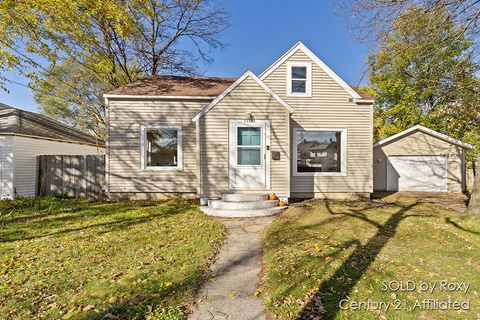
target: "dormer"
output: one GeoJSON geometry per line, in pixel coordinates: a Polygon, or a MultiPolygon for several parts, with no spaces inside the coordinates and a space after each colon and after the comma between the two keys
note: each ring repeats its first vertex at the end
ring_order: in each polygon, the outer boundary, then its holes
{"type": "Polygon", "coordinates": [[[294,104],[303,101],[309,101],[322,98],[326,96],[356,104],[372,104],[373,100],[364,98],[342,79],[310,50],[300,41],[291,48],[271,65],[260,75],[260,79],[263,81],[283,99],[290,100],[294,104]]]}

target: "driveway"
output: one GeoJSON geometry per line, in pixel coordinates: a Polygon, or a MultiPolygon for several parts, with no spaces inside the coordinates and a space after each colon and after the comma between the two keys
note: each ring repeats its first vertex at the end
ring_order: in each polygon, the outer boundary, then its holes
{"type": "Polygon", "coordinates": [[[211,268],[212,276],[200,290],[199,301],[189,319],[196,320],[221,320],[225,319],[246,320],[258,320],[265,319],[265,310],[261,299],[255,295],[259,283],[262,266],[262,242],[261,231],[273,221],[274,217],[265,217],[261,218],[237,219],[219,219],[229,229],[229,236],[226,244],[222,247],[217,260],[211,268]]]}

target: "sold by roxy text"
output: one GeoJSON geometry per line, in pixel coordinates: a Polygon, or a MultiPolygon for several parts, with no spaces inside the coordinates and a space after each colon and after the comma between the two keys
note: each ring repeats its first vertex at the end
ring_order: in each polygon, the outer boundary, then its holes
{"type": "Polygon", "coordinates": [[[447,280],[433,281],[428,282],[420,280],[418,282],[410,280],[393,280],[389,281],[381,281],[381,290],[385,292],[390,291],[396,292],[397,291],[407,291],[405,292],[413,291],[434,293],[437,292],[458,292],[467,293],[470,288],[470,284],[466,282],[448,282],[447,280]]]}

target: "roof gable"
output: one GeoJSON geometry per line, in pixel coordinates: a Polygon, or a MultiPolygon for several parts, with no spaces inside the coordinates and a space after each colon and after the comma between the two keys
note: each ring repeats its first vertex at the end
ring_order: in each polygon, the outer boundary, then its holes
{"type": "Polygon", "coordinates": [[[419,131],[428,134],[437,138],[451,143],[467,149],[472,149],[473,147],[472,145],[451,137],[428,128],[420,125],[415,125],[417,126],[412,127],[394,135],[384,139],[378,142],[373,145],[375,147],[382,145],[387,144],[416,131],[419,131]]]}
{"type": "Polygon", "coordinates": [[[301,42],[299,41],[283,55],[278,59],[264,71],[260,74],[260,79],[263,80],[271,74],[275,70],[284,63],[293,55],[299,50],[309,57],[312,61],[328,75],[355,99],[359,100],[363,100],[362,96],[361,96],[322,61],[311,51],[301,42]]]}
{"type": "Polygon", "coordinates": [[[294,109],[282,99],[271,89],[262,81],[248,69],[243,75],[232,84],[216,98],[211,102],[196,115],[191,121],[194,122],[207,113],[217,104],[225,97],[243,82],[246,78],[250,78],[254,80],[266,91],[276,100],[291,113],[293,113],[294,109]]]}

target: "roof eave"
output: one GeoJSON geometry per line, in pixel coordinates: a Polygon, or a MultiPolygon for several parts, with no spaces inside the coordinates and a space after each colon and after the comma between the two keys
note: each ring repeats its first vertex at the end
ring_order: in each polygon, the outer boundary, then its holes
{"type": "Polygon", "coordinates": [[[373,99],[354,99],[354,102],[358,104],[374,104],[375,100],[373,99]]]}
{"type": "Polygon", "coordinates": [[[180,99],[187,100],[212,100],[216,98],[218,96],[171,96],[149,95],[139,95],[119,94],[115,94],[107,93],[102,96],[106,99],[131,99],[154,100],[182,100],[180,99]]]}
{"type": "Polygon", "coordinates": [[[417,130],[433,136],[456,145],[462,147],[466,149],[472,149],[474,146],[443,134],[436,131],[420,125],[415,125],[417,126],[412,127],[394,135],[386,138],[374,144],[373,147],[375,147],[383,145],[398,139],[404,136],[417,130]]]}

